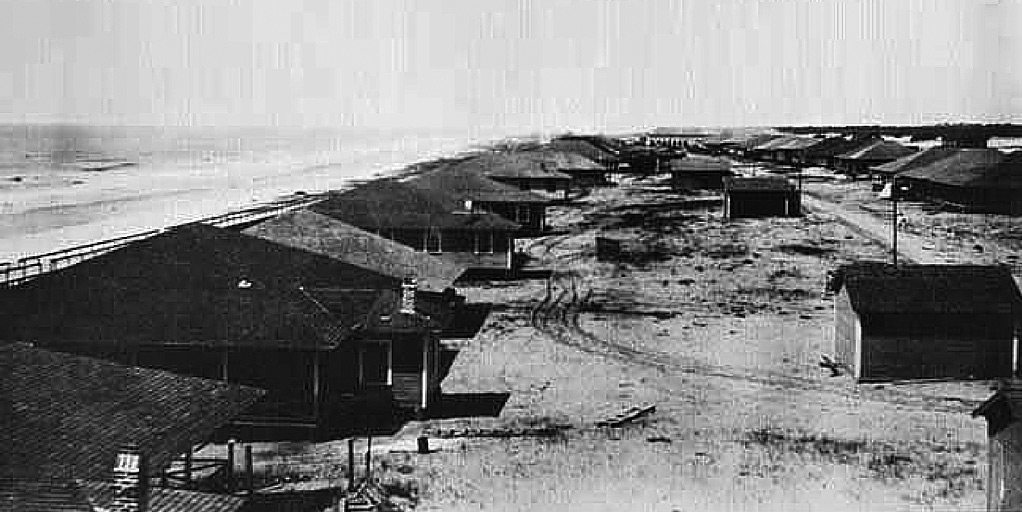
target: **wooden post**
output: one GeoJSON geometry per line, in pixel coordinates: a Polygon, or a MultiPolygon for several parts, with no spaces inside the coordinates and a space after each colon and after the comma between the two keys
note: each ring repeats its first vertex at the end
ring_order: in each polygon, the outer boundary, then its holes
{"type": "Polygon", "coordinates": [[[229,361],[228,348],[224,346],[221,356],[221,380],[228,381],[229,375],[228,367],[229,361]]]}
{"type": "Polygon", "coordinates": [[[232,439],[227,441],[227,451],[225,471],[227,492],[232,492],[234,489],[234,463],[235,441],[232,439]]]}
{"type": "Polygon", "coordinates": [[[254,490],[254,463],[252,447],[250,444],[245,444],[244,450],[246,473],[246,489],[250,495],[254,490]]]}
{"type": "Polygon", "coordinates": [[[355,477],[354,473],[355,469],[355,463],[354,446],[355,442],[354,438],[349,438],[348,443],[348,490],[351,491],[355,488],[355,477]]]}
{"type": "Polygon", "coordinates": [[[184,465],[184,480],[186,484],[191,484],[192,468],[192,457],[191,446],[185,456],[184,465]]]}
{"type": "Polygon", "coordinates": [[[896,268],[898,264],[898,243],[897,236],[898,232],[897,227],[898,220],[897,197],[897,190],[896,177],[892,177],[891,195],[892,205],[892,254],[893,264],[896,268]]]}
{"type": "Polygon", "coordinates": [[[365,478],[367,483],[369,482],[371,474],[371,458],[372,436],[371,428],[369,426],[367,434],[367,448],[365,460],[365,464],[366,468],[365,473],[365,478]]]}
{"type": "Polygon", "coordinates": [[[318,426],[320,415],[320,352],[319,347],[316,347],[314,354],[314,362],[312,376],[313,382],[312,392],[313,390],[313,416],[318,428],[318,426]]]}

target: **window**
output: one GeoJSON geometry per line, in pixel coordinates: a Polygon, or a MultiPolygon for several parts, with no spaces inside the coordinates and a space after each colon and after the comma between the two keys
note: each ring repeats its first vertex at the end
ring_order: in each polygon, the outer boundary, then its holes
{"type": "Polygon", "coordinates": [[[431,253],[442,253],[441,233],[438,228],[430,228],[426,234],[425,239],[425,251],[431,253]]]}
{"type": "Polygon", "coordinates": [[[531,222],[531,211],[529,205],[518,205],[516,212],[516,222],[522,224],[527,224],[531,222]]]}
{"type": "Polygon", "coordinates": [[[361,384],[365,387],[380,386],[391,385],[391,348],[389,343],[385,342],[367,342],[363,346],[360,352],[360,363],[359,367],[361,384]]]}
{"type": "Polygon", "coordinates": [[[494,236],[492,232],[478,233],[475,234],[475,241],[474,252],[477,254],[493,254],[494,250],[494,236]]]}

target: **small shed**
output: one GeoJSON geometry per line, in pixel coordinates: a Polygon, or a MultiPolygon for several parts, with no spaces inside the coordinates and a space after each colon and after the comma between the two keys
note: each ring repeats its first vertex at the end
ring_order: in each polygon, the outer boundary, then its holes
{"type": "Polygon", "coordinates": [[[960,265],[893,265],[877,262],[860,262],[838,268],[831,288],[837,293],[835,301],[835,352],[839,362],[847,366],[858,381],[883,381],[905,379],[986,379],[1008,377],[1013,373],[1014,343],[1021,294],[1009,270],[1002,266],[960,265]]]}
{"type": "Polygon", "coordinates": [[[988,449],[987,462],[987,512],[1011,512],[1022,510],[1022,381],[1011,379],[1001,382],[993,395],[972,412],[972,417],[984,417],[987,422],[988,449]]]}
{"type": "Polygon", "coordinates": [[[734,176],[730,160],[723,158],[717,158],[698,155],[689,155],[684,158],[672,160],[670,164],[671,185],[674,190],[695,190],[700,189],[723,190],[724,178],[734,176]]]}
{"type": "Polygon", "coordinates": [[[785,178],[774,176],[765,176],[761,177],[724,177],[724,217],[730,218],[782,216],[786,217],[797,216],[801,214],[799,195],[795,185],[785,178]]]}

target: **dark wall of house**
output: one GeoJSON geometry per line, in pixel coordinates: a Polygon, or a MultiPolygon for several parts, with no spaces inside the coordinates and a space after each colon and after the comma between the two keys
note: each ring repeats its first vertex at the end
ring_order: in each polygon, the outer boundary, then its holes
{"type": "Polygon", "coordinates": [[[863,315],[861,380],[917,379],[922,378],[948,378],[975,379],[1010,377],[1012,373],[1013,355],[1013,323],[1010,315],[982,314],[978,315],[934,314],[872,314],[863,315]]]}
{"type": "Polygon", "coordinates": [[[1022,195],[1015,190],[1008,188],[997,189],[993,188],[975,188],[946,185],[924,180],[918,180],[908,177],[901,177],[897,180],[900,184],[907,185],[909,189],[907,195],[914,199],[954,203],[975,211],[1016,215],[1022,215],[1022,195]]]}
{"type": "Polygon", "coordinates": [[[697,190],[701,189],[714,190],[723,190],[723,174],[717,173],[681,172],[676,172],[671,174],[671,184],[674,189],[681,190],[697,190]]]}
{"type": "Polygon", "coordinates": [[[729,191],[728,196],[728,215],[733,218],[783,216],[788,215],[793,216],[798,214],[798,207],[792,194],[786,191],[729,191]]]}

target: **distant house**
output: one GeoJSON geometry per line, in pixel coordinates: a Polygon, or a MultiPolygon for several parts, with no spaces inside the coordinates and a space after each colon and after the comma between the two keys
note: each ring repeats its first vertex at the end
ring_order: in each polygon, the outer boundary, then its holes
{"type": "Polygon", "coordinates": [[[570,187],[572,176],[559,171],[556,167],[558,162],[553,158],[542,158],[542,153],[530,151],[517,151],[513,152],[487,153],[466,160],[451,167],[464,171],[476,172],[492,180],[551,199],[566,199],[570,187]]]}
{"type": "Polygon", "coordinates": [[[799,136],[788,140],[788,141],[773,147],[772,152],[774,156],[773,160],[779,163],[792,165],[808,163],[808,150],[817,144],[821,142],[821,139],[803,136],[799,136]]]}
{"type": "Polygon", "coordinates": [[[859,148],[840,154],[835,157],[837,171],[852,176],[858,176],[867,174],[869,168],[893,161],[917,151],[916,148],[904,146],[896,142],[881,140],[877,139],[859,148]]]}
{"type": "Polygon", "coordinates": [[[936,161],[953,156],[958,150],[954,148],[938,146],[904,156],[896,160],[875,166],[869,168],[869,173],[873,176],[875,181],[879,183],[884,184],[891,182],[894,177],[906,171],[923,167],[928,165],[936,161]]]}
{"type": "Polygon", "coordinates": [[[692,139],[699,138],[704,138],[709,136],[700,129],[690,128],[659,127],[642,136],[643,142],[654,145],[675,148],[683,148],[686,142],[692,139]]]}
{"type": "Polygon", "coordinates": [[[787,144],[797,141],[800,137],[789,135],[783,135],[778,137],[770,139],[765,142],[754,147],[750,151],[750,156],[759,160],[782,163],[782,152],[780,148],[787,144]]]}
{"type": "Polygon", "coordinates": [[[414,284],[324,256],[225,229],[196,225],[179,228],[37,278],[3,293],[1,339],[30,341],[44,347],[146,367],[254,386],[267,390],[267,396],[236,423],[273,426],[284,422],[316,429],[328,426],[358,400],[370,399],[381,406],[420,411],[429,407],[439,387],[433,372],[438,347],[433,325],[422,315],[414,284]]]}
{"type": "Polygon", "coordinates": [[[262,394],[260,390],[213,381],[44,350],[20,343],[0,346],[0,372],[3,376],[4,428],[4,456],[0,461],[0,510],[15,512],[38,510],[78,510],[90,512],[125,506],[155,512],[197,512],[209,510],[232,512],[240,509],[247,501],[242,497],[149,486],[150,477],[159,476],[177,457],[208,441],[215,431],[257,401],[262,394]],[[118,492],[116,487],[126,485],[133,492],[118,492]]]}
{"type": "Polygon", "coordinates": [[[815,144],[805,149],[803,156],[805,164],[833,169],[837,168],[837,157],[842,154],[861,148],[871,143],[876,139],[863,139],[847,138],[843,136],[832,136],[821,140],[815,144]]]}
{"type": "Polygon", "coordinates": [[[443,189],[429,188],[427,182],[419,185],[391,180],[384,180],[369,183],[333,196],[327,200],[311,207],[311,211],[327,216],[398,242],[417,250],[426,252],[452,264],[476,271],[509,271],[513,269],[514,238],[521,226],[497,214],[483,211],[470,200],[459,200],[443,189]]]}
{"type": "Polygon", "coordinates": [[[516,186],[503,183],[485,176],[476,161],[472,159],[449,167],[444,167],[408,180],[407,184],[421,189],[428,193],[441,192],[457,199],[464,205],[470,205],[471,212],[496,214],[518,225],[515,234],[521,236],[533,236],[543,233],[546,228],[546,209],[551,200],[532,192],[520,189],[516,186]]]}
{"type": "Polygon", "coordinates": [[[622,162],[619,151],[591,137],[579,136],[563,136],[552,139],[547,145],[554,150],[575,153],[580,155],[601,165],[612,173],[618,172],[622,162]]]}
{"type": "Polygon", "coordinates": [[[988,447],[986,488],[987,492],[987,512],[1009,512],[1022,510],[1022,382],[1013,379],[1001,382],[996,392],[972,413],[973,417],[983,416],[987,422],[988,447]]]}
{"type": "Polygon", "coordinates": [[[1022,151],[1006,154],[994,149],[962,149],[936,148],[933,152],[942,156],[899,171],[896,175],[899,185],[907,187],[907,195],[913,198],[957,206],[967,211],[1022,215],[1022,151]]]}
{"type": "Polygon", "coordinates": [[[671,183],[673,190],[685,190],[708,189],[719,190],[723,189],[724,178],[734,176],[735,173],[731,170],[731,163],[728,159],[694,155],[689,155],[682,159],[672,160],[670,165],[671,183]]]}
{"type": "Polygon", "coordinates": [[[837,295],[835,302],[835,351],[840,362],[848,366],[858,381],[940,378],[947,379],[987,379],[1011,376],[1013,369],[1013,338],[1019,312],[1019,291],[1009,271],[1005,267],[962,265],[891,265],[881,263],[856,263],[839,268],[832,286],[837,295]]]}
{"type": "Polygon", "coordinates": [[[794,184],[783,177],[766,177],[725,177],[723,182],[724,186],[724,217],[730,218],[784,216],[801,216],[801,209],[798,192],[794,184]]]}
{"type": "Polygon", "coordinates": [[[579,154],[565,151],[556,151],[548,148],[544,148],[521,153],[546,164],[547,168],[568,175],[570,179],[569,187],[574,190],[585,189],[610,185],[607,175],[607,169],[602,165],[579,154]]]}

